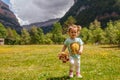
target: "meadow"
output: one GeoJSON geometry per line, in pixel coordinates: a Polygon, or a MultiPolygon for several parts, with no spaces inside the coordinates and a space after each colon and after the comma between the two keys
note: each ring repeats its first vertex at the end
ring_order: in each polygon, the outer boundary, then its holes
{"type": "Polygon", "coordinates": [[[57,56],[60,51],[61,51],[62,45],[2,45],[4,46],[0,46],[0,80],[120,80],[120,47],[119,47],[116,45],[84,45],[84,50],[82,55],[81,56],[81,73],[83,77],[82,79],[78,79],[75,77],[71,79],[68,79],[69,63],[70,62],[64,63],[63,63],[59,60],[57,56]]]}

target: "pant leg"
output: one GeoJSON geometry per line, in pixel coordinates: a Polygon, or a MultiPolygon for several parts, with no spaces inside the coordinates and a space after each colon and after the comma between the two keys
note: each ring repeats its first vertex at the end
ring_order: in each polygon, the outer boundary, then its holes
{"type": "Polygon", "coordinates": [[[76,73],[80,73],[80,58],[76,58],[75,61],[75,63],[76,73]]]}
{"type": "Polygon", "coordinates": [[[70,59],[70,73],[72,71],[73,73],[75,62],[73,57],[68,58],[70,59]]]}

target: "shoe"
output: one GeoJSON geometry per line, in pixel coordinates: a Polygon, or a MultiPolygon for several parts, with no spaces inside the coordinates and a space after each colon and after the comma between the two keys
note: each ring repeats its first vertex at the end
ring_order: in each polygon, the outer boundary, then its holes
{"type": "Polygon", "coordinates": [[[77,72],[76,74],[78,78],[82,78],[82,75],[81,74],[77,72]]]}
{"type": "Polygon", "coordinates": [[[73,71],[70,71],[69,76],[71,78],[73,78],[73,71]]]}

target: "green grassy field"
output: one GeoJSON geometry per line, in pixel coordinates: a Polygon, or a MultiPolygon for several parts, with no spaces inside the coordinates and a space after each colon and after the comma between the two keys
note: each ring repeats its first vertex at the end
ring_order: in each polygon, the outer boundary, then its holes
{"type": "MultiPolygon", "coordinates": [[[[0,80],[67,80],[68,76],[69,67],[69,63],[65,63],[65,64],[60,61],[57,56],[60,51],[61,51],[62,45],[21,45],[23,46],[17,45],[13,45],[15,46],[9,45],[3,45],[5,46],[0,46],[0,80]]],[[[120,80],[120,47],[112,45],[113,46],[107,45],[101,45],[97,46],[93,45],[86,45],[85,44],[83,53],[81,56],[81,73],[83,77],[82,79],[78,79],[81,80],[120,80]]],[[[69,80],[79,80],[75,77],[73,78],[69,80]]]]}

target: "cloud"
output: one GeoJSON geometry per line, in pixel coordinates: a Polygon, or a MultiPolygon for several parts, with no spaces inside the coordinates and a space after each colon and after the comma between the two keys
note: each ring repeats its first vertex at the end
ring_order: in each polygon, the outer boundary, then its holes
{"type": "Polygon", "coordinates": [[[12,9],[18,18],[21,25],[28,24],[36,22],[40,22],[55,18],[59,18],[63,16],[73,4],[74,2],[74,0],[10,0],[11,6],[12,9]]]}

